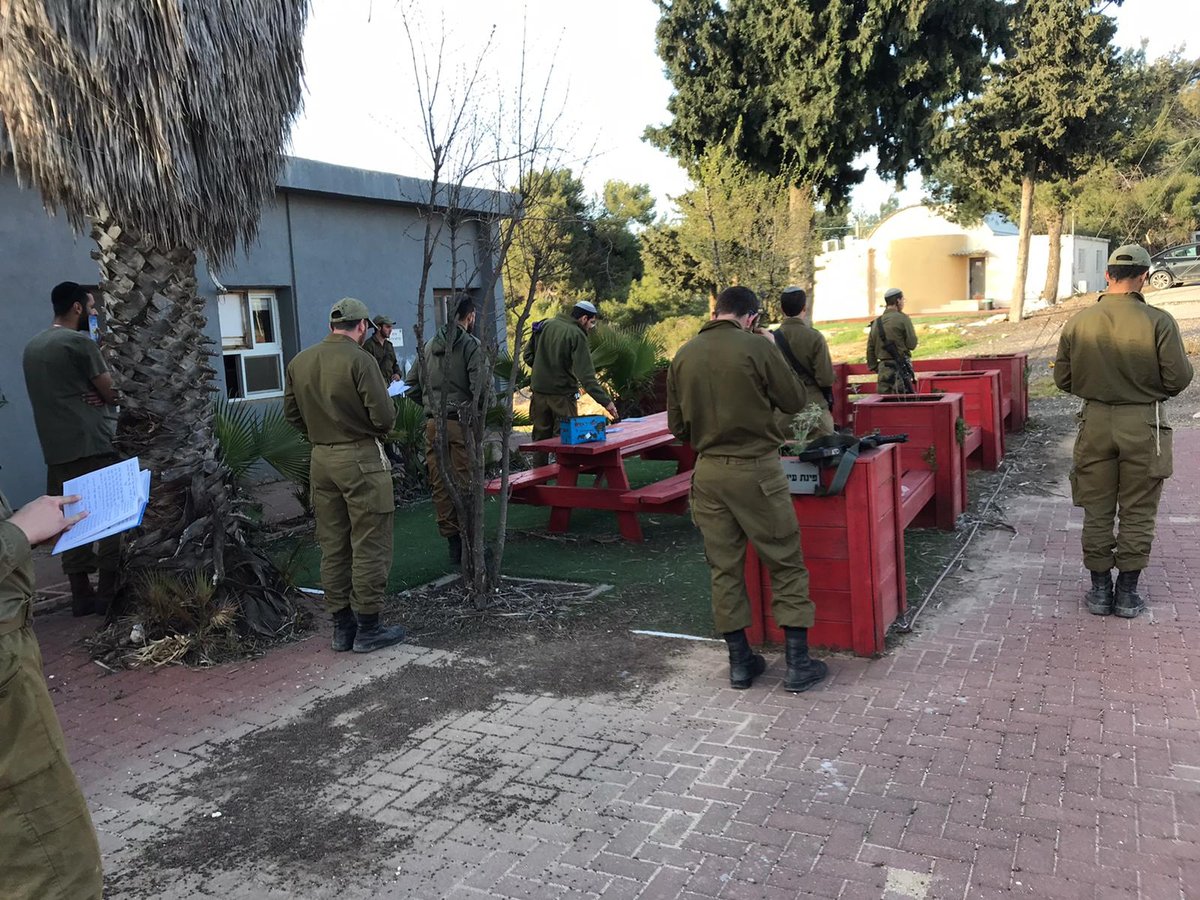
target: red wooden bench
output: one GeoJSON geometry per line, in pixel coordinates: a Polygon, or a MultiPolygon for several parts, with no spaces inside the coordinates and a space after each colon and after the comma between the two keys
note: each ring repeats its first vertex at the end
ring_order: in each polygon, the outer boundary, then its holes
{"type": "Polygon", "coordinates": [[[905,527],[935,527],[945,530],[954,530],[959,515],[965,510],[967,501],[966,447],[957,440],[957,423],[963,414],[963,396],[955,393],[909,395],[873,395],[865,397],[855,404],[855,430],[858,435],[908,433],[909,441],[900,445],[902,478],[901,491],[902,520],[905,527]]]}
{"type": "MultiPolygon", "coordinates": [[[[792,501],[800,527],[800,539],[810,577],[810,591],[816,607],[816,621],[808,636],[813,646],[852,650],[860,656],[873,656],[883,652],[886,629],[906,608],[903,526],[901,519],[901,445],[887,445],[861,453],[841,494],[830,497],[793,494],[792,501]]],[[[769,572],[749,545],[745,565],[746,586],[751,602],[752,623],[746,634],[754,644],[766,640],[783,642],[783,633],[770,611],[772,595],[769,572]]],[[[824,484],[833,478],[833,468],[820,471],[824,484]]]]}
{"type": "Polygon", "coordinates": [[[665,479],[628,492],[626,496],[628,502],[642,509],[681,514],[686,511],[692,476],[692,471],[683,471],[665,479]]]}

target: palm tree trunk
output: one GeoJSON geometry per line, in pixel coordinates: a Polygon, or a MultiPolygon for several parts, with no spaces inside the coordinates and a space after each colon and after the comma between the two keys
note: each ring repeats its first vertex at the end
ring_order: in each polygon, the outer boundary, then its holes
{"type": "Polygon", "coordinates": [[[117,432],[117,447],[126,457],[138,456],[142,467],[151,470],[151,495],[141,528],[131,533],[125,549],[125,569],[158,569],[179,573],[204,572],[219,588],[234,593],[251,627],[260,633],[275,633],[295,615],[271,564],[249,548],[235,506],[233,477],[221,460],[213,426],[215,385],[211,341],[206,334],[205,301],[196,293],[195,252],[184,248],[158,249],[107,217],[93,221],[107,329],[105,351],[122,401],[117,432]]]}
{"type": "Polygon", "coordinates": [[[1035,182],[1032,172],[1027,172],[1022,180],[1022,195],[1019,228],[1017,260],[1009,313],[1009,322],[1019,322],[1023,317],[1025,293],[1028,274],[1029,251],[1032,227],[1035,182]]]}
{"type": "Polygon", "coordinates": [[[1066,209],[1055,209],[1051,215],[1048,224],[1048,265],[1045,284],[1040,298],[1048,304],[1056,304],[1058,297],[1058,291],[1061,268],[1061,251],[1063,227],[1066,213],[1066,209]]]}

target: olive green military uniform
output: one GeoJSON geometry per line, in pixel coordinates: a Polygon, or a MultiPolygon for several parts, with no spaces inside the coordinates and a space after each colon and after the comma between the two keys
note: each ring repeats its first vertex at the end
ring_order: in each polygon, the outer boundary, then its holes
{"type": "MultiPolygon", "coordinates": [[[[799,316],[785,317],[777,331],[783,336],[801,368],[797,373],[805,392],[804,409],[815,404],[822,414],[818,425],[808,433],[811,438],[834,434],[834,424],[832,415],[825,397],[825,391],[832,388],[834,381],[834,372],[827,342],[822,334],[799,316]]],[[[791,417],[785,415],[784,431],[789,434],[791,417]]]]}
{"type": "Polygon", "coordinates": [[[102,874],[100,853],[87,806],[67,758],[64,737],[45,683],[41,655],[32,627],[31,601],[35,590],[31,548],[23,532],[7,520],[14,512],[0,493],[0,896],[7,900],[93,900],[102,896],[102,874]]]}
{"type": "Polygon", "coordinates": [[[591,357],[586,330],[570,314],[562,314],[545,322],[537,337],[527,344],[521,356],[531,371],[531,398],[530,413],[533,441],[551,438],[558,434],[559,422],[577,416],[576,399],[580,385],[600,406],[607,406],[613,401],[597,378],[591,357]]]}
{"type": "Polygon", "coordinates": [[[380,442],[394,426],[395,409],[377,365],[352,337],[334,331],[318,344],[299,353],[288,366],[284,405],[286,417],[312,442],[310,478],[317,537],[322,552],[321,575],[327,609],[333,613],[350,606],[357,615],[378,614],[392,563],[394,503],[390,467],[380,442]]]}
{"type": "MultiPolygon", "coordinates": [[[[96,343],[84,332],[53,326],[34,337],[25,348],[23,360],[24,373],[39,438],[47,468],[47,495],[62,496],[64,482],[120,461],[114,449],[115,410],[106,406],[94,407],[85,402],[84,395],[94,391],[92,380],[108,371],[96,343]]],[[[120,567],[122,535],[113,535],[101,541],[63,552],[61,562],[65,575],[89,574],[98,570],[116,572],[120,567]]]]}
{"type": "Polygon", "coordinates": [[[912,351],[916,349],[918,341],[910,316],[891,306],[883,312],[871,325],[867,345],[867,366],[877,373],[877,392],[881,394],[899,393],[903,391],[902,382],[898,375],[896,365],[886,347],[889,342],[894,343],[895,348],[907,358],[911,358],[912,351]]]}
{"type": "Polygon", "coordinates": [[[800,545],[799,529],[778,452],[786,437],[779,426],[779,413],[797,414],[805,402],[805,390],[778,349],[762,337],[743,330],[732,320],[713,320],[677,352],[668,374],[668,425],[673,434],[692,445],[699,455],[692,480],[691,501],[692,518],[701,531],[712,579],[712,603],[716,630],[725,634],[751,625],[744,570],[747,539],[751,542],[771,574],[774,618],[782,626],[811,628],[815,610],[809,595],[809,580],[800,545]]]}
{"type": "Polygon", "coordinates": [[[364,347],[375,360],[386,383],[396,380],[396,377],[403,377],[403,373],[399,364],[394,346],[390,340],[379,341],[376,335],[372,335],[364,342],[364,347]]]}
{"type": "Polygon", "coordinates": [[[1053,373],[1058,387],[1083,399],[1070,479],[1074,502],[1084,510],[1082,541],[1084,564],[1092,572],[1139,571],[1147,566],[1154,536],[1156,515],[1164,481],[1172,474],[1172,434],[1163,402],[1186,388],[1194,375],[1176,322],[1167,311],[1147,305],[1140,293],[1103,294],[1095,304],[1072,316],[1061,333],[1053,373]],[[1119,524],[1114,538],[1114,521],[1119,515],[1119,524]]]}
{"type": "Polygon", "coordinates": [[[437,451],[437,419],[444,411],[448,454],[457,490],[461,494],[466,489],[470,470],[459,414],[462,407],[470,407],[485,375],[483,354],[478,339],[454,323],[449,323],[438,331],[425,349],[426,385],[422,385],[418,366],[414,365],[406,380],[408,397],[424,405],[426,413],[426,457],[439,533],[446,538],[459,534],[461,529],[456,510],[447,490],[437,451]]]}

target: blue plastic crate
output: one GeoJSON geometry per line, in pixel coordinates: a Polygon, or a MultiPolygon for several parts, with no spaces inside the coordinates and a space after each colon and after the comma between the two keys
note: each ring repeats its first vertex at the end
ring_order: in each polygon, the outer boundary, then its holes
{"type": "Polygon", "coordinates": [[[562,421],[560,428],[560,438],[562,443],[571,445],[595,442],[602,442],[606,440],[606,431],[607,419],[602,416],[583,416],[562,421]]]}

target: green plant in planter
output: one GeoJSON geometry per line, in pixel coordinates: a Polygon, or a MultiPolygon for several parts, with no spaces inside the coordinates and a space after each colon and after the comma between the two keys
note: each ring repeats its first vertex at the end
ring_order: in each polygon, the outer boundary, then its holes
{"type": "Polygon", "coordinates": [[[781,450],[782,455],[791,456],[797,455],[811,441],[813,432],[821,425],[824,415],[824,409],[817,403],[811,403],[792,418],[791,423],[791,434],[788,441],[781,450]]]}
{"type": "Polygon", "coordinates": [[[963,417],[957,417],[955,424],[955,439],[960,446],[964,445],[968,433],[970,429],[963,417]]]}

